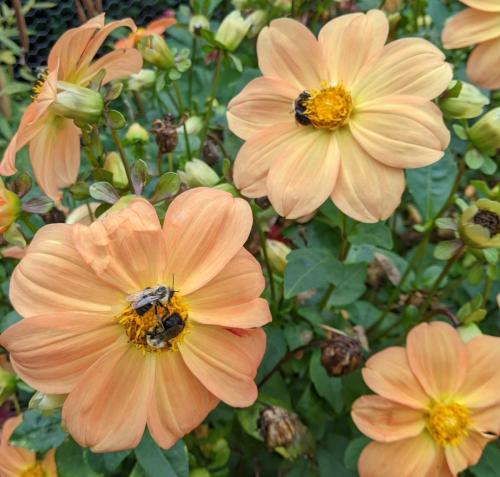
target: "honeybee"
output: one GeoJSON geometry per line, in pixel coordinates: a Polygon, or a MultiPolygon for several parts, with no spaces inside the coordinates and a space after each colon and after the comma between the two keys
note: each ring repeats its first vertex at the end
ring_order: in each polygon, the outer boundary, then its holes
{"type": "Polygon", "coordinates": [[[310,94],[303,90],[299,95],[294,101],[293,105],[293,109],[295,116],[296,121],[300,124],[306,126],[312,124],[308,117],[304,114],[306,110],[305,101],[310,98],[310,94]]]}
{"type": "Polygon", "coordinates": [[[146,342],[151,347],[160,349],[170,347],[170,341],[181,333],[184,328],[184,322],[180,315],[176,313],[174,313],[160,320],[157,326],[146,333],[146,342]]]}
{"type": "Polygon", "coordinates": [[[133,310],[140,316],[142,316],[146,313],[153,307],[156,315],[158,307],[166,308],[166,306],[174,295],[175,291],[174,289],[163,285],[155,285],[157,286],[147,288],[139,292],[127,296],[127,300],[132,303],[133,310]]]}

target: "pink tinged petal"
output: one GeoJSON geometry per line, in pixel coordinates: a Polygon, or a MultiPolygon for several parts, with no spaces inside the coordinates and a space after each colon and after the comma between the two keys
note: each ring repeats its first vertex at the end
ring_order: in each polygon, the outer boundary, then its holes
{"type": "Polygon", "coordinates": [[[354,14],[344,15],[328,22],[321,30],[319,36],[319,42],[328,65],[330,83],[335,84],[341,82],[349,88],[356,80],[361,69],[364,65],[380,56],[387,37],[389,28],[388,21],[384,13],[379,10],[372,10],[365,14],[354,14]]]}
{"type": "Polygon", "coordinates": [[[45,194],[54,200],[58,200],[61,196],[59,189],[72,185],[76,180],[80,163],[80,131],[71,120],[51,115],[45,122],[43,128],[31,140],[29,150],[30,158],[36,181],[45,194]]]}
{"type": "Polygon", "coordinates": [[[73,226],[65,224],[51,224],[45,226],[38,231],[30,245],[25,256],[16,268],[13,274],[10,286],[10,299],[17,312],[26,318],[41,314],[62,311],[83,311],[99,313],[104,316],[112,316],[115,310],[115,306],[121,302],[123,295],[116,288],[108,285],[97,277],[84,261],[76,249],[72,237],[73,226]]]}
{"type": "Polygon", "coordinates": [[[248,328],[262,326],[271,321],[271,317],[268,304],[265,300],[258,298],[264,289],[265,282],[259,262],[245,249],[241,249],[225,268],[208,283],[185,298],[189,311],[189,317],[195,321],[206,324],[242,328],[248,328]]]}
{"type": "Polygon", "coordinates": [[[88,226],[80,224],[75,224],[73,234],[76,247],[85,261],[102,280],[120,289],[126,294],[134,293],[147,287],[163,283],[167,261],[165,242],[158,218],[152,205],[145,200],[139,199],[131,202],[125,209],[112,213],[88,226]]]}
{"type": "MultiPolygon", "coordinates": [[[[500,35],[498,38],[484,42],[474,48],[468,60],[466,72],[469,79],[476,84],[483,88],[492,89],[500,89],[500,35]]],[[[499,24],[500,22],[500,14],[499,16],[499,24]]]]}
{"type": "Polygon", "coordinates": [[[168,270],[165,275],[168,279],[175,278],[175,285],[182,295],[188,295],[213,279],[241,249],[248,237],[252,224],[252,214],[248,203],[242,199],[235,199],[228,193],[214,189],[196,188],[181,194],[170,205],[166,214],[163,228],[168,254],[168,270]]]}
{"type": "Polygon", "coordinates": [[[399,404],[419,410],[425,410],[430,400],[425,393],[420,384],[410,369],[405,349],[401,347],[389,347],[382,351],[375,354],[367,361],[365,366],[362,371],[363,378],[365,382],[373,391],[387,399],[399,404]]]}
{"type": "Polygon", "coordinates": [[[62,394],[70,392],[86,370],[94,364],[120,337],[124,336],[123,329],[110,319],[94,313],[82,312],[55,312],[24,319],[8,328],[0,337],[0,343],[9,350],[12,364],[17,374],[34,388],[45,393],[62,394]]]}
{"type": "Polygon", "coordinates": [[[152,33],[161,34],[167,29],[177,23],[175,18],[168,17],[166,18],[159,18],[152,21],[147,25],[146,30],[147,33],[152,33]]]}
{"type": "Polygon", "coordinates": [[[410,168],[427,166],[437,161],[443,156],[444,152],[450,141],[450,134],[442,118],[442,114],[437,106],[428,100],[414,96],[387,96],[361,105],[357,109],[349,124],[352,135],[368,154],[384,164],[392,167],[403,168],[410,168]]]}
{"type": "Polygon", "coordinates": [[[364,448],[358,462],[358,470],[361,477],[451,477],[444,460],[442,450],[436,446],[430,437],[425,432],[418,436],[390,443],[373,442],[364,448]]]}
{"type": "Polygon", "coordinates": [[[489,441],[476,432],[471,432],[468,437],[464,437],[456,446],[448,446],[445,448],[446,458],[450,469],[454,475],[455,475],[478,462],[480,458],[484,448],[489,441]]]}
{"type": "Polygon", "coordinates": [[[114,346],[85,372],[64,403],[62,418],[71,436],[83,447],[89,447],[94,452],[110,452],[131,449],[137,446],[143,435],[150,406],[155,377],[155,357],[153,353],[145,353],[123,342],[114,346]]]}
{"type": "Polygon", "coordinates": [[[423,412],[400,405],[378,396],[362,396],[354,402],[351,415],[355,424],[361,432],[372,439],[382,442],[391,442],[419,435],[425,428],[426,423],[423,412]]]}
{"type": "Polygon", "coordinates": [[[379,59],[366,65],[364,71],[359,72],[361,79],[354,85],[351,91],[356,106],[366,101],[383,96],[394,95],[411,95],[418,96],[428,99],[433,99],[446,89],[452,77],[452,70],[450,65],[445,62],[444,54],[431,43],[423,39],[415,38],[405,38],[391,42],[385,46],[379,59]]]}
{"type": "Polygon", "coordinates": [[[88,83],[102,68],[106,71],[102,83],[105,84],[113,80],[123,78],[139,72],[142,68],[143,60],[141,55],[136,49],[131,48],[127,49],[117,49],[112,52],[105,55],[92,64],[87,70],[82,80],[82,83],[88,83]]]}
{"type": "Polygon", "coordinates": [[[22,422],[22,416],[18,416],[7,419],[3,425],[2,430],[0,448],[0,476],[4,477],[19,477],[24,469],[35,463],[36,457],[35,453],[24,448],[11,446],[9,444],[9,440],[16,427],[22,422]]]}
{"type": "Polygon", "coordinates": [[[410,367],[428,395],[434,399],[438,399],[455,394],[462,384],[468,371],[467,348],[453,327],[442,322],[434,322],[429,324],[424,323],[417,326],[410,331],[407,338],[407,354],[410,367]]]}
{"type": "Polygon", "coordinates": [[[248,139],[255,133],[269,126],[279,123],[294,122],[294,101],[301,92],[300,89],[282,80],[266,77],[260,77],[253,80],[235,97],[231,100],[228,106],[227,119],[230,130],[243,139],[248,139]]]}
{"type": "Polygon", "coordinates": [[[254,379],[265,350],[266,337],[264,332],[260,329],[248,330],[237,329],[233,330],[214,326],[208,326],[195,323],[179,349],[186,364],[191,371],[210,392],[228,404],[235,407],[243,407],[248,406],[255,402],[258,392],[254,379]]]}
{"type": "Polygon", "coordinates": [[[272,164],[267,179],[268,196],[275,210],[281,215],[287,218],[292,219],[305,216],[313,212],[322,205],[331,193],[336,183],[340,165],[339,150],[335,137],[331,131],[324,131],[309,127],[305,127],[272,164]]]}
{"type": "Polygon", "coordinates": [[[164,448],[169,448],[179,439],[201,424],[210,411],[217,405],[219,399],[209,392],[191,372],[184,362],[180,353],[175,352],[157,354],[155,380],[147,421],[148,428],[157,444],[164,448]]]}
{"type": "Polygon", "coordinates": [[[467,8],[448,20],[445,25],[442,34],[442,38],[443,46],[448,49],[459,48],[472,45],[496,38],[500,36],[500,14],[497,12],[488,12],[467,8]]]}
{"type": "Polygon", "coordinates": [[[284,150],[289,147],[292,142],[302,134],[303,126],[299,126],[294,120],[272,125],[257,132],[248,139],[239,151],[234,164],[233,176],[236,187],[247,197],[252,198],[262,197],[267,195],[267,176],[272,163],[276,158],[282,155],[284,150]]]}
{"type": "Polygon", "coordinates": [[[399,205],[405,185],[404,172],[400,169],[387,166],[371,157],[352,136],[350,132],[344,128],[336,132],[340,153],[340,169],[338,178],[331,197],[336,206],[345,213],[356,220],[367,223],[371,223],[387,219],[399,205]]]}
{"type": "Polygon", "coordinates": [[[500,374],[498,370],[498,366],[500,362],[500,338],[491,336],[483,335],[473,339],[466,345],[469,364],[470,368],[458,393],[464,401],[467,407],[477,408],[481,408],[500,404],[500,374]]]}
{"type": "Polygon", "coordinates": [[[496,0],[461,0],[462,3],[478,10],[496,12],[500,12],[500,3],[496,0]]]}
{"type": "Polygon", "coordinates": [[[291,19],[281,18],[272,21],[269,27],[265,27],[260,33],[257,42],[257,51],[259,66],[264,76],[280,79],[284,80],[299,89],[300,91],[319,87],[321,82],[327,80],[327,72],[320,47],[316,39],[309,29],[299,22],[291,19]]]}

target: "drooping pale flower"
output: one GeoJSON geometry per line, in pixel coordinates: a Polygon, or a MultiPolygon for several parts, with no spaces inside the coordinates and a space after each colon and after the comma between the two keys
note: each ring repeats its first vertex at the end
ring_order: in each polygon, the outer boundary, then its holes
{"type": "Polygon", "coordinates": [[[317,40],[309,30],[299,22],[285,18],[272,21],[259,35],[257,45],[259,66],[264,76],[253,80],[229,103],[227,116],[230,129],[246,142],[238,153],[234,168],[235,185],[249,198],[268,196],[274,208],[283,216],[294,218],[308,215],[321,205],[329,196],[344,213],[362,222],[375,222],[390,216],[399,203],[405,184],[403,169],[426,166],[440,159],[449,142],[449,133],[436,106],[430,101],[446,89],[451,79],[451,68],[444,60],[444,55],[434,46],[422,38],[405,38],[384,45],[388,35],[388,21],[381,11],[373,10],[365,14],[358,13],[341,16],[327,23],[322,29],[317,40]]]}
{"type": "Polygon", "coordinates": [[[249,204],[222,191],[200,188],[183,193],[171,203],[162,228],[154,209],[145,199],[132,199],[124,209],[107,214],[90,225],[51,224],[40,229],[30,245],[26,256],[14,271],[10,291],[11,302],[23,319],[1,334],[0,344],[9,350],[12,364],[17,374],[34,388],[46,394],[69,394],[63,405],[62,416],[67,429],[77,442],[97,452],[105,452],[136,447],[142,436],[146,425],[159,446],[167,448],[199,424],[220,400],[237,407],[251,405],[257,397],[257,388],[253,380],[265,349],[265,334],[259,327],[271,320],[267,302],[259,297],[265,285],[260,265],[243,247],[253,223],[249,204]]]}
{"type": "Polygon", "coordinates": [[[7,419],[2,429],[0,444],[0,476],[5,477],[57,477],[57,473],[54,455],[56,450],[50,450],[42,460],[37,460],[36,453],[24,448],[9,445],[9,439],[15,429],[22,421],[22,416],[7,419]]]}
{"type": "Polygon", "coordinates": [[[54,45],[49,55],[47,72],[41,79],[34,89],[35,97],[24,113],[18,129],[5,152],[0,167],[0,175],[11,175],[16,172],[15,161],[16,152],[29,143],[29,154],[36,181],[44,192],[55,201],[60,197],[59,189],[74,184],[78,173],[80,161],[80,133],[73,120],[83,117],[94,118],[102,108],[102,99],[98,93],[87,88],[91,81],[101,70],[105,70],[104,83],[139,72],[142,65],[141,55],[134,49],[122,49],[116,50],[93,61],[96,54],[109,34],[123,25],[135,31],[135,25],[131,18],[104,24],[104,13],[75,28],[71,29],[64,33],[54,45]]]}
{"type": "Polygon", "coordinates": [[[471,81],[484,88],[493,89],[500,88],[500,2],[496,0],[459,0],[468,7],[448,20],[442,32],[442,40],[444,48],[453,49],[476,45],[468,59],[466,71],[468,77],[471,81]]]}
{"type": "Polygon", "coordinates": [[[161,35],[170,27],[176,24],[176,19],[172,17],[165,17],[163,18],[159,18],[152,21],[145,27],[134,30],[125,38],[118,40],[115,44],[115,48],[119,49],[122,48],[134,48],[142,38],[152,35],[161,35]]]}
{"type": "Polygon", "coordinates": [[[478,461],[486,444],[498,437],[500,430],[500,374],[498,370],[500,355],[500,338],[484,335],[476,337],[465,343],[450,325],[440,322],[417,325],[408,335],[406,347],[390,347],[376,354],[368,360],[363,371],[363,377],[367,385],[377,394],[361,397],[353,404],[352,417],[357,427],[374,441],[364,448],[358,463],[359,477],[454,477],[460,472],[478,461]]]}
{"type": "MultiPolygon", "coordinates": [[[[474,118],[481,115],[484,107],[489,103],[489,98],[483,94],[478,88],[467,82],[461,82],[461,88],[458,96],[452,97],[447,97],[445,92],[444,97],[439,103],[440,108],[447,117],[456,119],[467,118],[474,118]]],[[[448,90],[451,90],[456,87],[457,81],[455,80],[449,84],[448,90]]]]}

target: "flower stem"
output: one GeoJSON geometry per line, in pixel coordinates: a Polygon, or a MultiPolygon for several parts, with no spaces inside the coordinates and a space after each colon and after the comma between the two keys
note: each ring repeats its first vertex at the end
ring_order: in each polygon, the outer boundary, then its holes
{"type": "Polygon", "coordinates": [[[158,147],[156,159],[158,176],[161,176],[162,174],[162,153],[160,147],[158,147]]]}
{"type": "Polygon", "coordinates": [[[115,129],[110,128],[111,130],[111,135],[114,142],[118,150],[120,158],[124,167],[128,181],[130,190],[133,194],[135,193],[132,182],[131,177],[130,168],[127,161],[123,147],[115,129]]]}
{"type": "Polygon", "coordinates": [[[270,262],[266,246],[266,242],[265,235],[257,215],[253,210],[254,216],[254,223],[258,233],[261,246],[268,274],[269,279],[272,302],[275,303],[276,297],[274,279],[272,269],[270,265],[270,262]]]}
{"type": "Polygon", "coordinates": [[[188,108],[190,113],[192,113],[192,108],[193,104],[192,97],[193,75],[195,62],[196,58],[197,48],[197,39],[196,35],[193,35],[192,43],[191,62],[191,67],[189,71],[188,80],[188,108]]]}

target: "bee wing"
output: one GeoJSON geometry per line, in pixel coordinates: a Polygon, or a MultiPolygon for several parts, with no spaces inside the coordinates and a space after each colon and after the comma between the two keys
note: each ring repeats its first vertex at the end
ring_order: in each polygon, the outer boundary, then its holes
{"type": "Polygon", "coordinates": [[[136,308],[138,308],[147,304],[153,303],[157,301],[158,301],[158,297],[154,295],[149,295],[144,297],[143,297],[136,301],[135,302],[134,304],[136,308]]]}

